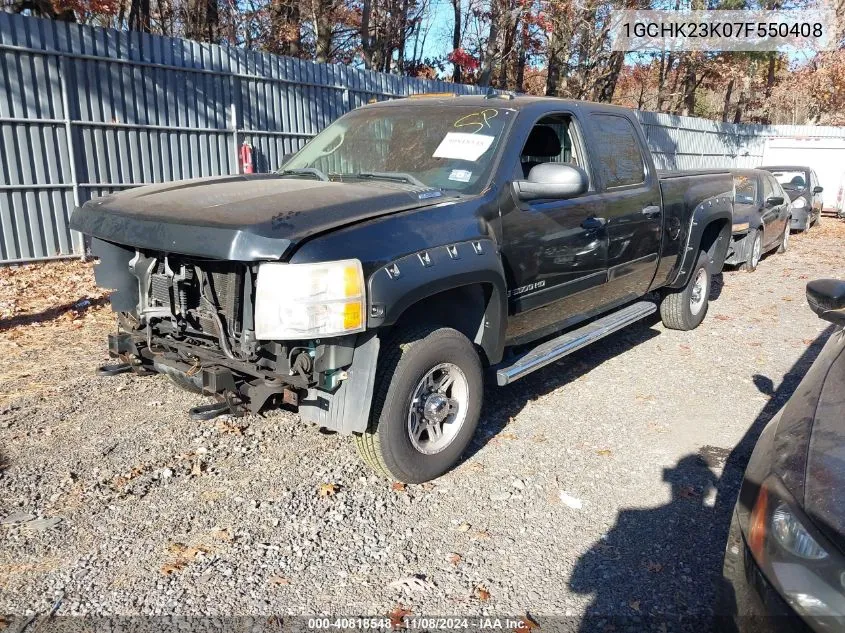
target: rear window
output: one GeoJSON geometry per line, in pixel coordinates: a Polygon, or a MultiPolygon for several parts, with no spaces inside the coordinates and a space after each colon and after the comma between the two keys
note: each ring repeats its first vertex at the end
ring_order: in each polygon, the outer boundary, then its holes
{"type": "Polygon", "coordinates": [[[598,143],[595,149],[598,167],[606,188],[618,187],[643,183],[645,179],[645,171],[643,159],[638,139],[632,123],[624,117],[612,115],[595,114],[592,118],[598,143]]]}
{"type": "Polygon", "coordinates": [[[802,191],[808,187],[808,173],[802,170],[798,171],[792,170],[773,170],[772,174],[777,181],[785,190],[802,191]]]}
{"type": "Polygon", "coordinates": [[[735,202],[741,204],[755,204],[757,199],[757,185],[756,178],[744,175],[735,175],[734,180],[736,192],[735,202]]]}

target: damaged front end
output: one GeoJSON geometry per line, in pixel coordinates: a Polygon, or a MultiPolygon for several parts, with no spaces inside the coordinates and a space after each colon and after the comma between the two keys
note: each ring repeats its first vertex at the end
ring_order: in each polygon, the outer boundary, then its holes
{"type": "Polygon", "coordinates": [[[99,368],[103,376],[132,371],[138,374],[161,373],[187,389],[215,397],[216,402],[190,409],[194,419],[209,419],[224,414],[256,412],[266,406],[287,406],[318,425],[342,432],[364,431],[372,389],[371,370],[377,356],[378,340],[373,334],[357,333],[324,339],[269,341],[256,338],[256,291],[260,262],[234,262],[134,249],[94,238],[91,251],[101,260],[95,268],[96,284],[113,290],[111,301],[113,310],[118,313],[118,332],[109,336],[109,355],[121,362],[99,368]]]}

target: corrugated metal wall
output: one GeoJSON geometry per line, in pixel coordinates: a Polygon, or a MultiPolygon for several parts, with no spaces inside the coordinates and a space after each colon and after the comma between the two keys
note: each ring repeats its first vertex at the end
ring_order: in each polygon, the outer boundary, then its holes
{"type": "Polygon", "coordinates": [[[774,137],[812,137],[845,138],[845,128],[841,127],[738,124],[724,123],[702,119],[649,112],[638,112],[639,118],[645,130],[657,167],[661,169],[686,169],[731,167],[752,168],[762,164],[766,139],[774,137]]]}
{"type": "MultiPolygon", "coordinates": [[[[257,171],[268,171],[280,165],[282,155],[296,150],[336,117],[367,102],[427,92],[482,93],[482,88],[382,74],[338,65],[329,65],[178,39],[76,25],[0,12],[0,263],[39,260],[82,253],[82,238],[67,228],[71,209],[91,198],[140,184],[237,172],[237,149],[245,139],[253,145],[257,171]]],[[[767,136],[845,136],[845,128],[771,127],[720,124],[698,119],[646,113],[640,114],[659,168],[758,165],[767,136]]]]}
{"type": "Polygon", "coordinates": [[[484,93],[482,88],[387,75],[338,65],[329,65],[185,40],[76,25],[0,12],[0,263],[37,260],[82,253],[82,237],[66,228],[73,207],[91,198],[146,183],[233,173],[237,172],[237,149],[245,140],[253,144],[257,171],[268,171],[279,165],[282,155],[296,150],[327,124],[344,113],[370,101],[428,92],[484,93]]]}

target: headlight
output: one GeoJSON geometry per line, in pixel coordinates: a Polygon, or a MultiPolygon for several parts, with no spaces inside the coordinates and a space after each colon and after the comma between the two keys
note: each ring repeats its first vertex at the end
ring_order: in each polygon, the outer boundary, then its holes
{"type": "Polygon", "coordinates": [[[786,504],[782,503],[774,510],[771,521],[772,533],[784,548],[793,554],[802,558],[813,560],[819,560],[827,557],[828,555],[807,531],[786,504]]]}
{"type": "Polygon", "coordinates": [[[801,209],[805,207],[807,203],[805,198],[801,197],[803,198],[798,198],[793,201],[792,203],[792,207],[796,209],[801,209]]]}
{"type": "Polygon", "coordinates": [[[277,340],[311,338],[319,336],[333,336],[358,332],[365,330],[365,283],[360,261],[352,259],[312,264],[263,263],[259,267],[256,287],[255,320],[256,337],[260,340],[277,340]]]}
{"type": "Polygon", "coordinates": [[[845,582],[845,567],[841,556],[831,547],[826,547],[823,537],[810,535],[809,522],[780,481],[772,475],[761,486],[749,518],[746,543],[763,574],[794,609],[805,619],[822,617],[832,618],[841,626],[845,625],[845,582]]]}

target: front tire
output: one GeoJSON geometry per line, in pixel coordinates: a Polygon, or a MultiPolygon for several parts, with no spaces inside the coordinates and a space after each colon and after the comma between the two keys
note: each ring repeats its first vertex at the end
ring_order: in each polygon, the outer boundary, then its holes
{"type": "Polygon", "coordinates": [[[759,229],[754,232],[753,236],[749,234],[746,239],[752,238],[746,261],[741,264],[739,268],[741,271],[748,272],[753,272],[756,270],[763,253],[763,247],[762,243],[763,237],[763,231],[759,229]]]}
{"type": "Polygon", "coordinates": [[[660,313],[663,323],[667,328],[686,331],[696,328],[703,320],[707,312],[709,301],[709,294],[712,282],[710,272],[710,259],[706,252],[701,251],[696,264],[685,287],[679,290],[667,292],[663,297],[660,304],[660,313]]]}
{"type": "Polygon", "coordinates": [[[376,380],[369,426],[365,433],[355,436],[356,446],[361,457],[373,470],[391,479],[405,483],[420,483],[434,479],[450,470],[457,463],[474,435],[480,414],[483,389],[483,376],[480,358],[472,343],[462,334],[454,329],[419,326],[399,330],[382,348],[376,380]]]}

